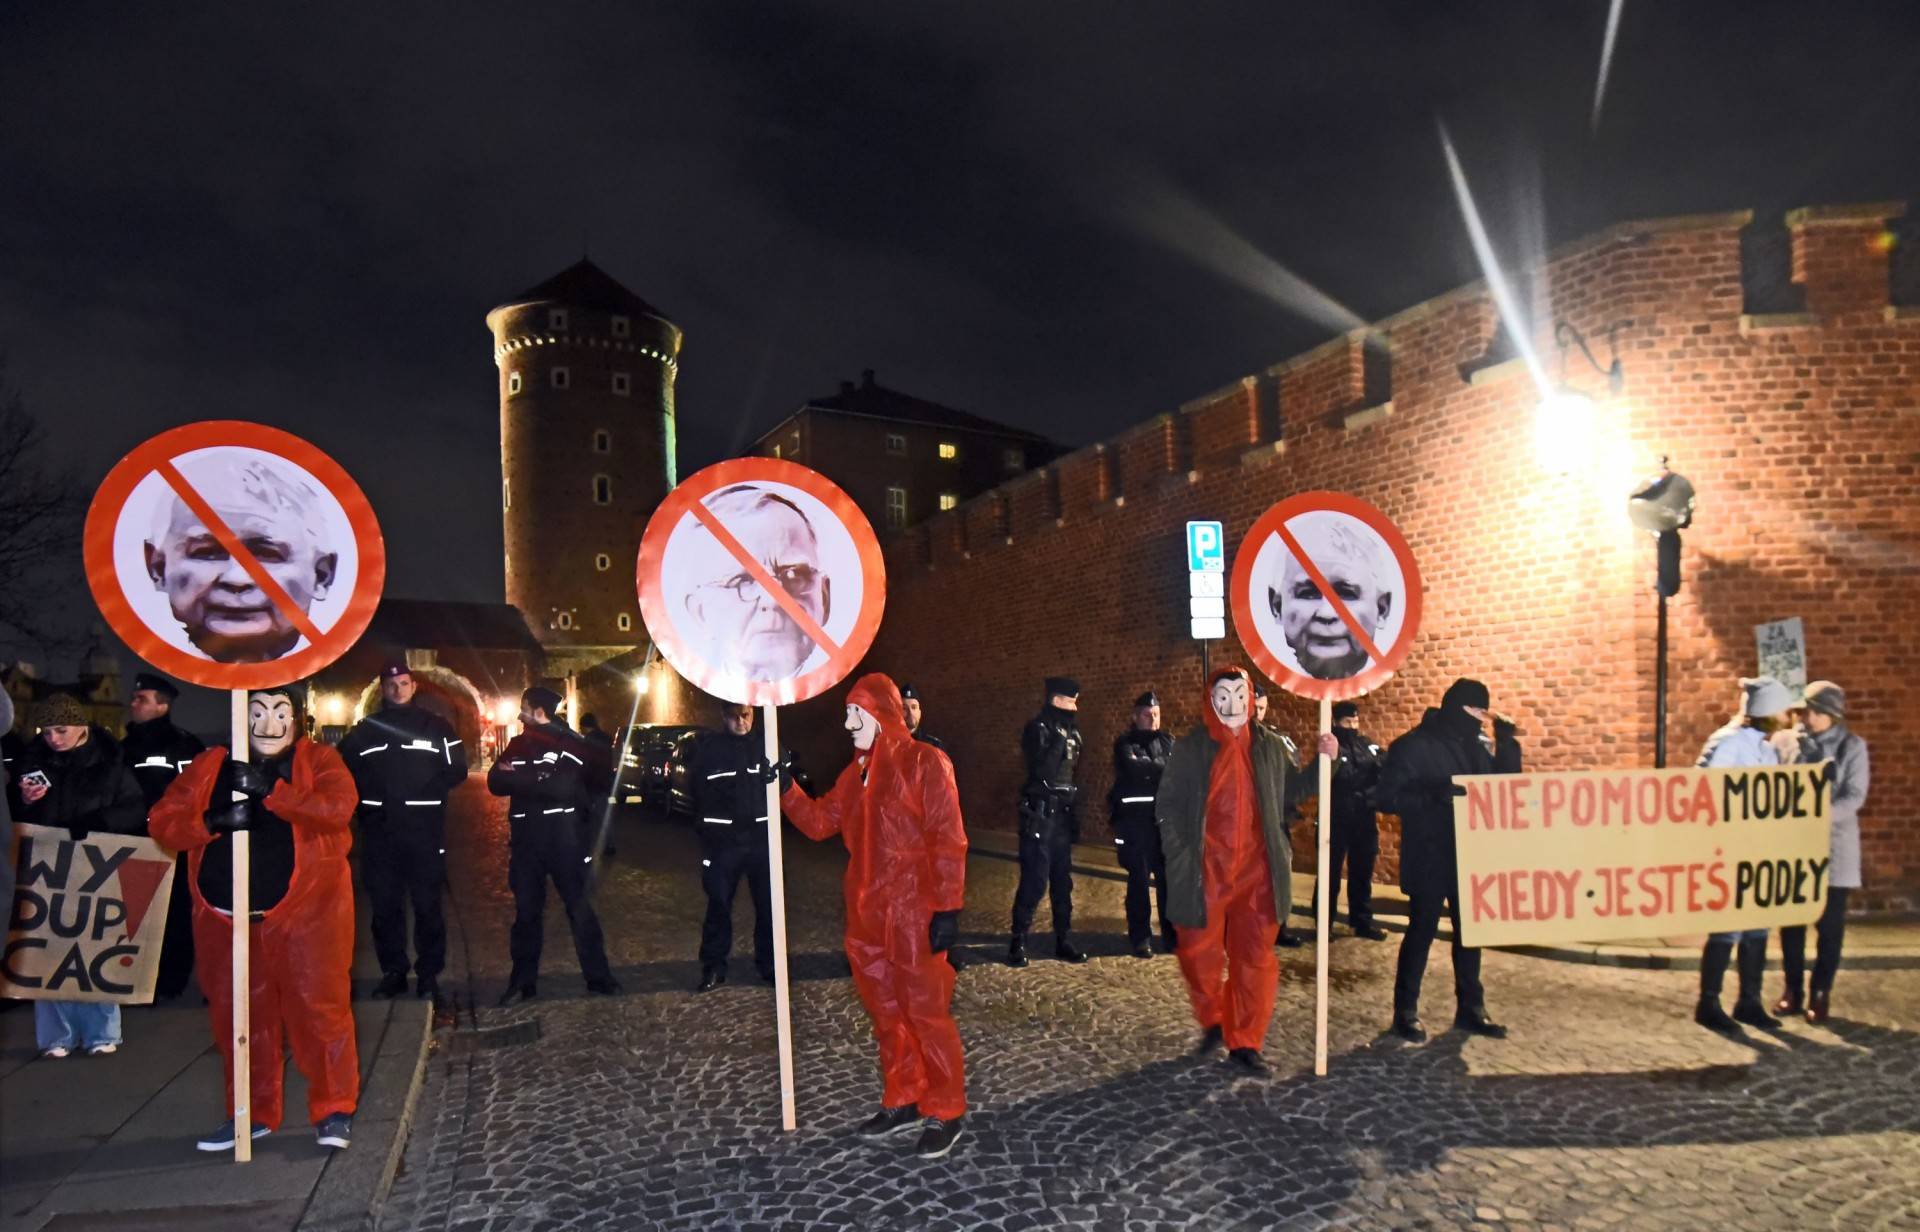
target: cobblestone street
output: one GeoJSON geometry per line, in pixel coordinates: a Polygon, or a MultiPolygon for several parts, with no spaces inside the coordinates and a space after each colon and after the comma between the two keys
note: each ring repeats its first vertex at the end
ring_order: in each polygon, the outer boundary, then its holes
{"type": "Polygon", "coordinates": [[[1423,1012],[1434,1039],[1416,1048],[1384,1036],[1397,938],[1373,944],[1335,928],[1330,1076],[1312,1076],[1312,948],[1282,952],[1283,984],[1267,1051],[1275,1079],[1234,1081],[1222,1064],[1189,1056],[1195,1035],[1175,960],[1125,956],[1118,881],[1078,877],[1076,936],[1095,959],[1081,968],[1039,958],[1023,972],[999,965],[1016,866],[984,855],[971,861],[955,1012],[967,1046],[970,1129],[948,1159],[919,1162],[907,1137],[871,1143],[846,1132],[879,1105],[875,1047],[839,953],[841,849],[787,834],[799,1132],[781,1134],[772,990],[753,976],[749,896],[741,892],[731,984],[693,995],[702,900],[693,840],[682,826],[625,815],[597,900],[625,997],[586,999],[558,904],[551,903],[540,999],[509,1011],[491,1008],[504,983],[507,922],[502,811],[472,784],[463,791],[452,852],[454,1029],[440,1038],[383,1227],[416,1229],[707,1228],[1023,1229],[1558,1227],[1920,1228],[1920,974],[1842,970],[1830,1030],[1797,1023],[1735,1043],[1693,1025],[1694,974],[1593,967],[1490,952],[1485,972],[1490,1010],[1513,1031],[1504,1043],[1443,1031],[1453,1014],[1445,946],[1436,946],[1423,1012]]]}

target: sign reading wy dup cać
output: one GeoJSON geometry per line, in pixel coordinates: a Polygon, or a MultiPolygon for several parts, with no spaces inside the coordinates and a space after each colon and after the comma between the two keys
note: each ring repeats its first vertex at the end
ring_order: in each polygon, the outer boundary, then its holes
{"type": "Polygon", "coordinates": [[[1604,771],[1457,777],[1454,812],[1463,941],[1474,946],[1613,940],[1811,923],[1825,906],[1830,839],[1827,763],[1773,767],[1604,771]]]}

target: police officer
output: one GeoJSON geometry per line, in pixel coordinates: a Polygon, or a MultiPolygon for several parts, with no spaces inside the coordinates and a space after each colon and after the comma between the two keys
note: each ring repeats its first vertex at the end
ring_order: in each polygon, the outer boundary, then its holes
{"type": "Polygon", "coordinates": [[[938,738],[922,731],[922,721],[923,713],[921,701],[915,688],[910,684],[902,684],[900,688],[908,729],[915,740],[944,751],[944,743],[938,738]]]}
{"type": "MultiPolygon", "coordinates": [[[[1253,720],[1255,724],[1277,736],[1291,766],[1300,762],[1298,745],[1291,738],[1266,721],[1270,704],[1269,692],[1264,684],[1256,681],[1253,686],[1253,720]]],[[[1280,922],[1276,938],[1276,945],[1282,948],[1298,948],[1305,944],[1304,939],[1290,932],[1284,917],[1280,922]]],[[[1283,809],[1281,820],[1284,831],[1290,845],[1292,827],[1296,816],[1292,809],[1283,809]]]]}
{"type": "Polygon", "coordinates": [[[688,762],[695,822],[700,838],[703,887],[708,901],[699,954],[702,971],[696,991],[706,992],[726,981],[732,941],[734,901],[742,874],[747,880],[755,911],[754,960],[763,981],[774,982],[774,967],[764,739],[754,733],[754,708],[743,704],[722,703],[722,730],[705,732],[697,738],[688,762]]]}
{"type": "Polygon", "coordinates": [[[1165,920],[1165,865],[1154,808],[1155,795],[1174,743],[1172,737],[1161,729],[1161,708],[1156,694],[1150,690],[1135,699],[1131,727],[1115,740],[1114,751],[1114,779],[1108,797],[1118,857],[1127,874],[1125,906],[1129,942],[1134,956],[1144,959],[1152,957],[1149,882],[1160,903],[1162,949],[1171,953],[1177,947],[1173,929],[1165,920]]]}
{"type": "Polygon", "coordinates": [[[1327,913],[1331,922],[1339,900],[1343,865],[1347,879],[1350,922],[1355,935],[1373,941],[1385,940],[1387,934],[1374,923],[1371,907],[1371,880],[1380,845],[1374,794],[1383,765],[1384,749],[1359,730],[1359,709],[1354,701],[1340,701],[1332,705],[1333,732],[1340,749],[1332,769],[1330,860],[1325,884],[1331,896],[1327,913]]]}
{"type": "Polygon", "coordinates": [[[536,686],[524,692],[519,717],[523,727],[502,752],[487,776],[490,793],[509,796],[510,849],[508,874],[517,909],[509,940],[513,967],[500,1006],[536,996],[547,880],[552,880],[567,912],[577,955],[589,993],[612,996],[622,990],[609,969],[600,922],[589,899],[590,827],[595,802],[604,798],[612,776],[604,748],[586,740],[556,719],[563,700],[551,689],[536,686]]]}
{"type": "MultiPolygon", "coordinates": [[[[175,726],[170,717],[171,705],[178,695],[178,688],[164,677],[144,672],[136,676],[128,707],[130,718],[122,745],[123,756],[139,785],[146,809],[150,811],[172,781],[205,748],[201,739],[175,726]]],[[[170,898],[163,943],[155,980],[155,997],[166,1000],[177,996],[186,989],[194,964],[191,896],[185,889],[188,874],[186,853],[176,856],[176,890],[170,898]]]]}
{"type": "Polygon", "coordinates": [[[1021,738],[1026,770],[1018,814],[1020,875],[1013,906],[1011,938],[1006,963],[1014,968],[1027,966],[1025,939],[1042,892],[1051,898],[1057,957],[1069,963],[1083,963],[1087,959],[1070,941],[1072,883],[1070,869],[1072,843],[1077,839],[1076,786],[1073,781],[1083,742],[1077,726],[1078,683],[1066,677],[1047,677],[1044,686],[1045,703],[1039,715],[1026,725],[1021,738]]]}
{"type": "Polygon", "coordinates": [[[385,665],[378,674],[382,706],[353,727],[338,746],[360,792],[357,810],[362,872],[372,911],[372,933],[383,976],[372,995],[387,999],[405,992],[408,969],[406,909],[412,902],[417,996],[433,998],[445,959],[445,928],[441,901],[445,877],[445,806],[448,793],[468,776],[467,754],[449,721],[414,702],[418,686],[404,662],[385,665]]]}

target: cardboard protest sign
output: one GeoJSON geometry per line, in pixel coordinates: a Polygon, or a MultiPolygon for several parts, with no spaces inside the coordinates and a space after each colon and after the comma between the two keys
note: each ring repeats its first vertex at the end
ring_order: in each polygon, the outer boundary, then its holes
{"type": "Polygon", "coordinates": [[[1825,764],[1706,769],[1625,770],[1456,777],[1454,815],[1463,942],[1475,946],[1625,939],[1808,924],[1821,914],[1828,890],[1830,789],[1825,764]]]}
{"type": "Polygon", "coordinates": [[[1797,706],[1804,702],[1805,688],[1808,682],[1807,655],[1803,622],[1799,617],[1794,617],[1755,626],[1759,675],[1770,676],[1786,687],[1797,706]]]}
{"type": "Polygon", "coordinates": [[[175,872],[175,858],[147,837],[95,833],[76,843],[64,829],[18,824],[10,857],[17,875],[0,972],[0,997],[137,1004],[151,1002],[175,872]]]}

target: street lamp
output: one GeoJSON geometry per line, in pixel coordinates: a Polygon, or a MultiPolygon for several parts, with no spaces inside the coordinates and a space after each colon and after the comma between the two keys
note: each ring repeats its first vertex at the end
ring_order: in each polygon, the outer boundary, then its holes
{"type": "Polygon", "coordinates": [[[650,678],[644,670],[635,674],[633,680],[634,691],[639,696],[646,696],[650,690],[650,678]]]}
{"type": "Polygon", "coordinates": [[[1535,425],[1535,450],[1540,466],[1551,474],[1566,474],[1592,458],[1596,409],[1594,397],[1568,385],[1567,366],[1569,350],[1576,346],[1595,372],[1605,375],[1609,395],[1616,397],[1624,390],[1624,368],[1618,357],[1614,334],[1633,323],[1627,318],[1609,324],[1604,332],[1612,352],[1610,365],[1602,367],[1592,353],[1585,336],[1570,322],[1564,319],[1555,322],[1554,338],[1560,352],[1560,378],[1557,388],[1544,394],[1537,406],[1535,425]]]}
{"type": "Polygon", "coordinates": [[[1655,536],[1657,547],[1656,591],[1657,599],[1655,768],[1666,767],[1666,711],[1668,636],[1667,599],[1680,591],[1680,531],[1690,525],[1696,502],[1695,488],[1686,478],[1668,468],[1668,457],[1662,454],[1659,471],[1630,496],[1628,513],[1633,525],[1655,536]]]}

